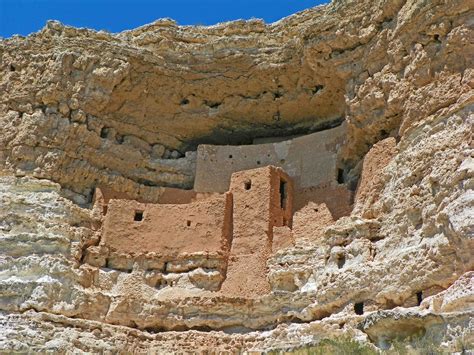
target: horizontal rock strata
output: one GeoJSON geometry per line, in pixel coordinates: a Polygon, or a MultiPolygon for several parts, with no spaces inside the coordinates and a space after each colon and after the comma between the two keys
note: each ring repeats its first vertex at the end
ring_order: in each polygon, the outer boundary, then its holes
{"type": "MultiPolygon", "coordinates": [[[[440,349],[450,352],[473,349],[474,152],[472,142],[474,95],[473,1],[333,0],[329,5],[312,8],[269,25],[257,20],[231,22],[208,27],[179,26],[170,20],[159,20],[146,26],[116,34],[69,27],[53,21],[36,34],[0,40],[0,294],[0,351],[103,352],[162,352],[295,350],[334,346],[333,339],[382,351],[401,343],[419,349],[440,349]],[[131,261],[129,255],[101,250],[102,206],[92,203],[94,188],[103,186],[142,203],[166,201],[172,187],[190,190],[194,185],[197,144],[251,144],[255,140],[312,133],[339,126],[343,121],[348,133],[338,150],[337,184],[330,190],[342,196],[344,205],[297,201],[291,240],[272,250],[266,265],[269,293],[253,297],[232,297],[217,290],[225,272],[224,256],[196,254],[170,261],[152,253],[131,261]],[[352,212],[345,206],[351,198],[352,212]]],[[[275,240],[286,235],[284,230],[275,230],[275,240]]]]}

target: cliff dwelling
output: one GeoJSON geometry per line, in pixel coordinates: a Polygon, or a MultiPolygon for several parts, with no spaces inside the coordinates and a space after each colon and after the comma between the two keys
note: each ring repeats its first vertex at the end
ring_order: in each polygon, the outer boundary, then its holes
{"type": "Polygon", "coordinates": [[[84,261],[94,266],[129,272],[136,266],[154,274],[152,285],[156,287],[187,285],[236,297],[257,297],[271,291],[267,278],[267,258],[294,243],[296,239],[305,237],[303,230],[308,219],[315,220],[321,229],[350,212],[353,193],[344,185],[337,182],[338,150],[344,141],[345,127],[341,126],[307,135],[282,139],[259,139],[253,145],[231,146],[199,145],[197,151],[196,176],[193,190],[166,188],[159,203],[148,203],[131,199],[115,191],[109,186],[96,189],[94,204],[104,214],[100,242],[85,251],[84,261]],[[319,208],[308,208],[316,204],[319,208]]]}
{"type": "MultiPolygon", "coordinates": [[[[182,26],[168,18],[118,33],[75,27],[49,20],[39,32],[0,40],[0,353],[129,353],[138,354],[385,353],[469,353],[474,347],[474,154],[472,134],[474,123],[474,2],[470,0],[334,0],[271,23],[256,19],[219,23],[212,26],[182,26]]],[[[24,10],[9,13],[15,24],[30,24],[20,20],[24,10]]]]}

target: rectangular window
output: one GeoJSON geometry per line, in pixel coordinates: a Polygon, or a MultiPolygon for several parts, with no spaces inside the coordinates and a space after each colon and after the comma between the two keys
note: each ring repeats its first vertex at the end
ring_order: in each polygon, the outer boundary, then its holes
{"type": "Polygon", "coordinates": [[[280,181],[280,207],[283,209],[285,209],[287,204],[287,184],[285,181],[281,180],[280,181]]]}

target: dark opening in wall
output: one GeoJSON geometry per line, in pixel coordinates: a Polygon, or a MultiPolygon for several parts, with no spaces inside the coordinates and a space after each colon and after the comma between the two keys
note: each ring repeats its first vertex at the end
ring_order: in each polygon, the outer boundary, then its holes
{"type": "Polygon", "coordinates": [[[312,89],[312,93],[315,94],[324,89],[324,86],[322,85],[317,85],[312,89]]]}
{"type": "Polygon", "coordinates": [[[433,37],[436,42],[440,43],[441,42],[440,39],[440,35],[439,34],[435,34],[433,37]]]}
{"type": "Polygon", "coordinates": [[[364,312],[364,303],[362,302],[358,302],[360,303],[355,303],[354,306],[354,310],[357,315],[362,315],[364,312]]]}
{"type": "Polygon", "coordinates": [[[287,184],[285,181],[281,180],[280,181],[280,190],[279,188],[280,196],[280,205],[282,209],[285,209],[287,201],[287,184]]]}
{"type": "Polygon", "coordinates": [[[180,105],[183,105],[181,106],[189,104],[189,100],[187,98],[183,98],[180,102],[180,105]]]}
{"type": "Polygon", "coordinates": [[[12,72],[14,72],[16,69],[14,65],[10,64],[9,66],[9,70],[12,72]]]}
{"type": "Polygon", "coordinates": [[[417,302],[418,306],[420,305],[423,299],[423,296],[422,291],[420,291],[416,293],[417,298],[417,302]]]}
{"type": "Polygon", "coordinates": [[[143,211],[139,210],[136,210],[134,216],[134,221],[142,221],[143,219],[143,211]]]}
{"type": "Polygon", "coordinates": [[[262,163],[259,161],[256,162],[258,166],[259,165],[262,163]]]}
{"type": "Polygon", "coordinates": [[[216,109],[222,104],[219,102],[207,101],[207,100],[203,103],[206,103],[204,104],[210,108],[215,109],[216,109]]]}
{"type": "Polygon", "coordinates": [[[337,181],[339,184],[343,184],[345,182],[344,179],[344,170],[339,168],[337,171],[337,181]]]}
{"type": "Polygon", "coordinates": [[[273,116],[273,120],[276,121],[280,121],[281,119],[281,115],[279,111],[277,111],[277,113],[273,116]]]}
{"type": "Polygon", "coordinates": [[[344,265],[346,261],[345,259],[345,255],[338,255],[337,260],[337,265],[340,270],[344,265]]]}
{"type": "Polygon", "coordinates": [[[279,85],[278,86],[278,87],[276,91],[272,92],[274,99],[274,100],[280,98],[284,95],[284,90],[283,86],[279,85]]]}
{"type": "Polygon", "coordinates": [[[100,132],[100,137],[103,138],[107,138],[108,134],[108,129],[109,128],[103,127],[100,132]]]}
{"type": "Polygon", "coordinates": [[[233,157],[233,155],[231,153],[228,157],[230,158],[228,159],[232,159],[233,157]]]}
{"type": "Polygon", "coordinates": [[[245,191],[246,190],[250,190],[251,188],[251,181],[249,180],[250,181],[246,181],[244,184],[245,191]]]}
{"type": "Polygon", "coordinates": [[[191,225],[191,221],[189,220],[188,219],[186,223],[189,228],[191,225]]]}

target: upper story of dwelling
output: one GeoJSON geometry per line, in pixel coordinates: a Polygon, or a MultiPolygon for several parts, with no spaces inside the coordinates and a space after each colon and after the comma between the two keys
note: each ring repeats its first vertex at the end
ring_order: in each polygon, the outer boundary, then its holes
{"type": "Polygon", "coordinates": [[[272,139],[270,138],[255,140],[253,145],[230,146],[198,145],[194,190],[198,192],[223,192],[228,191],[231,177],[234,172],[258,168],[264,166],[271,165],[283,168],[293,179],[297,189],[304,189],[319,186],[337,181],[337,163],[338,151],[344,141],[346,133],[346,125],[342,124],[338,127],[307,135],[282,140],[282,138],[272,139]]]}

